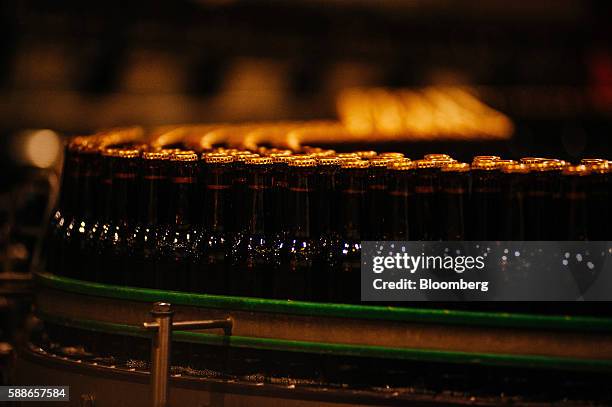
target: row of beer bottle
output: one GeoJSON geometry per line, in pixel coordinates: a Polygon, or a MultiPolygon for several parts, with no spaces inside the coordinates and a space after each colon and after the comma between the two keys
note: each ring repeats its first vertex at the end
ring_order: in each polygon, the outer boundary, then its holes
{"type": "Polygon", "coordinates": [[[56,274],[103,283],[229,295],[322,301],[359,302],[361,240],[550,240],[605,239],[609,220],[604,218],[611,193],[606,161],[587,166],[570,166],[555,160],[538,159],[521,164],[490,157],[477,157],[470,167],[443,155],[431,155],[413,162],[396,153],[378,154],[371,152],[337,154],[321,151],[299,154],[267,151],[265,157],[251,152],[220,150],[198,155],[191,151],[173,150],[146,151],[130,148],[101,150],[85,144],[68,148],[58,208],[53,217],[49,233],[48,269],[56,274]],[[597,213],[597,222],[588,217],[597,213]]]}

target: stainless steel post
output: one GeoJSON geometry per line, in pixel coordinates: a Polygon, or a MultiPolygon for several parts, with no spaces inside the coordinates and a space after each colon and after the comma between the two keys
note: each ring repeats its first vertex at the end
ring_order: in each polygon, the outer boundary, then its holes
{"type": "Polygon", "coordinates": [[[172,331],[173,327],[184,330],[223,329],[225,335],[231,335],[233,324],[232,319],[228,317],[224,319],[214,320],[201,320],[173,322],[173,312],[170,304],[163,302],[156,302],[153,306],[151,313],[154,318],[154,322],[146,322],[142,325],[148,330],[157,331],[152,340],[151,374],[152,402],[153,407],[168,407],[169,378],[169,374],[171,359],[171,347],[172,331]]]}
{"type": "Polygon", "coordinates": [[[152,405],[155,407],[167,407],[168,397],[168,381],[170,365],[172,324],[173,312],[169,303],[157,302],[152,308],[151,313],[154,319],[157,330],[152,343],[151,369],[152,405]]]}

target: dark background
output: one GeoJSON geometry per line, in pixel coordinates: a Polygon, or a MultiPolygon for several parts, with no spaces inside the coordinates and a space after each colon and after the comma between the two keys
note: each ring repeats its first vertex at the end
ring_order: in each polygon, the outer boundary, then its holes
{"type": "MultiPolygon", "coordinates": [[[[415,87],[429,85],[470,85],[479,89],[486,102],[511,117],[517,127],[511,143],[466,146],[466,154],[503,153],[514,157],[527,154],[554,156],[574,160],[588,156],[610,156],[610,124],[612,105],[611,9],[607,2],[566,0],[522,1],[517,2],[460,0],[398,1],[385,0],[321,1],[132,1],[128,2],[16,1],[4,1],[0,25],[0,131],[6,135],[25,128],[50,128],[68,134],[117,125],[260,120],[336,118],[335,97],[341,89],[351,86],[415,87]]],[[[410,147],[417,152],[463,148],[446,144],[432,146],[427,143],[410,147]]]]}

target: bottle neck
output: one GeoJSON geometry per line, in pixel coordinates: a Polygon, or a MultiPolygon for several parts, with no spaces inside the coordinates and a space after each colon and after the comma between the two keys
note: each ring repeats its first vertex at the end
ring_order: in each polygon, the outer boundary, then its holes
{"type": "Polygon", "coordinates": [[[312,221],[313,197],[315,192],[313,179],[314,175],[314,168],[296,168],[291,171],[291,176],[288,181],[287,198],[287,210],[285,218],[287,223],[289,235],[292,237],[305,238],[311,238],[313,235],[312,221]]]}
{"type": "Polygon", "coordinates": [[[410,238],[410,221],[409,217],[411,212],[411,204],[410,200],[413,195],[413,181],[414,183],[413,171],[392,171],[388,178],[389,215],[390,221],[387,225],[389,238],[395,240],[406,240],[410,238]]]}
{"type": "Polygon", "coordinates": [[[170,161],[170,165],[169,194],[168,222],[176,226],[187,226],[196,222],[195,211],[197,207],[197,162],[170,161]]]}
{"type": "Polygon", "coordinates": [[[97,217],[100,207],[98,200],[98,191],[100,179],[100,155],[93,153],[84,153],[80,154],[78,175],[78,201],[76,211],[82,219],[91,219],[97,217]]]}
{"type": "Polygon", "coordinates": [[[317,219],[317,233],[320,235],[328,235],[333,233],[336,229],[336,222],[334,220],[335,207],[338,203],[336,198],[337,190],[337,176],[338,168],[331,166],[327,167],[321,167],[317,175],[316,207],[317,219]]]}
{"type": "Polygon", "coordinates": [[[230,229],[230,207],[232,200],[232,170],[231,165],[225,164],[211,164],[205,166],[205,180],[204,203],[203,207],[204,213],[204,226],[207,231],[215,233],[227,233],[230,229]]]}
{"type": "Polygon", "coordinates": [[[271,169],[267,166],[255,166],[247,168],[248,176],[247,185],[248,183],[246,218],[247,232],[251,234],[264,234],[268,232],[271,227],[273,215],[271,201],[272,184],[271,169]]]}
{"type": "Polygon", "coordinates": [[[113,158],[113,165],[111,185],[111,195],[112,199],[111,210],[111,218],[117,222],[126,222],[135,221],[137,214],[137,170],[138,164],[137,160],[128,158],[113,158]]]}
{"type": "Polygon", "coordinates": [[[364,227],[363,221],[366,215],[367,170],[363,169],[341,169],[341,179],[339,187],[339,231],[342,238],[353,240],[361,240],[364,231],[364,227]]]}
{"type": "Polygon", "coordinates": [[[60,192],[58,200],[58,209],[64,214],[72,214],[74,209],[77,207],[76,202],[78,195],[78,172],[77,168],[78,156],[78,152],[66,147],[65,151],[62,175],[60,192]]]}
{"type": "Polygon", "coordinates": [[[169,191],[168,190],[168,168],[167,161],[161,160],[144,160],[142,163],[142,169],[140,179],[139,197],[138,201],[139,205],[138,215],[140,224],[154,225],[166,223],[167,219],[169,191]]]}

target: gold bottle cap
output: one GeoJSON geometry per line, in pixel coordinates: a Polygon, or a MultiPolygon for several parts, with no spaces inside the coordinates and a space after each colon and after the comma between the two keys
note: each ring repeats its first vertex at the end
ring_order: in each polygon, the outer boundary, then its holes
{"type": "Polygon", "coordinates": [[[233,162],[234,161],[234,157],[227,155],[211,155],[213,156],[208,156],[204,158],[205,163],[208,164],[228,164],[233,162]]]}
{"type": "Polygon", "coordinates": [[[503,166],[501,169],[502,172],[508,174],[526,174],[530,172],[530,169],[528,165],[524,164],[520,164],[516,163],[518,164],[514,164],[503,166]]]}
{"type": "Polygon", "coordinates": [[[172,161],[189,162],[193,162],[198,160],[198,157],[196,153],[192,151],[184,150],[180,150],[182,151],[175,152],[170,155],[170,160],[172,161]]]}
{"type": "Polygon", "coordinates": [[[587,166],[596,165],[607,164],[608,162],[607,160],[598,158],[584,158],[586,159],[581,159],[580,163],[583,165],[587,166]]]}
{"type": "Polygon", "coordinates": [[[563,175],[568,175],[585,176],[590,174],[591,172],[590,170],[587,166],[583,165],[569,165],[564,168],[562,172],[563,175]]]}
{"type": "Polygon", "coordinates": [[[245,160],[245,164],[250,165],[269,165],[273,163],[273,162],[272,158],[268,157],[251,157],[245,160]]]}
{"type": "Polygon", "coordinates": [[[426,159],[420,159],[422,160],[418,160],[414,161],[415,164],[417,169],[423,169],[436,168],[437,164],[433,161],[426,159]]]}
{"type": "Polygon", "coordinates": [[[481,155],[479,156],[474,156],[472,161],[474,162],[481,161],[496,161],[501,160],[500,156],[488,155],[481,155]]]}
{"type": "Polygon", "coordinates": [[[124,158],[129,159],[138,158],[140,155],[140,150],[136,149],[119,149],[116,156],[120,158],[124,158]]]}
{"type": "Polygon", "coordinates": [[[355,154],[360,158],[371,158],[376,156],[377,154],[377,152],[372,150],[365,150],[363,151],[356,151],[355,154]]]}
{"type": "Polygon", "coordinates": [[[319,166],[340,166],[341,162],[341,160],[335,157],[321,157],[316,159],[319,166]]]}
{"type": "Polygon", "coordinates": [[[315,159],[309,158],[311,159],[295,159],[288,162],[289,167],[314,167],[318,164],[317,163],[316,159],[315,159]]]}
{"type": "Polygon", "coordinates": [[[260,155],[256,153],[252,153],[249,155],[239,155],[233,156],[234,161],[237,162],[245,162],[249,159],[253,158],[257,158],[261,156],[260,155]]]}
{"type": "Polygon", "coordinates": [[[314,156],[310,154],[304,153],[306,154],[295,154],[291,155],[292,159],[309,159],[314,158],[314,156]]]}
{"type": "Polygon", "coordinates": [[[517,161],[513,160],[503,160],[499,159],[501,160],[495,160],[495,162],[498,166],[498,167],[502,168],[509,165],[514,165],[519,164],[517,161]]]}
{"type": "Polygon", "coordinates": [[[446,154],[428,154],[424,156],[425,161],[426,160],[447,160],[451,159],[451,156],[446,154]]]}
{"type": "Polygon", "coordinates": [[[295,159],[293,155],[277,154],[271,154],[266,156],[272,159],[274,163],[285,163],[295,159]]]}
{"type": "Polygon", "coordinates": [[[435,159],[433,160],[425,160],[433,163],[435,168],[442,168],[448,165],[457,163],[457,160],[453,159],[435,159]]]}
{"type": "Polygon", "coordinates": [[[350,158],[359,159],[359,157],[357,154],[353,152],[354,153],[338,153],[335,155],[339,158],[350,158]]]}
{"type": "Polygon", "coordinates": [[[418,167],[417,166],[416,162],[415,162],[408,160],[407,161],[401,160],[397,160],[395,161],[391,161],[387,166],[388,169],[394,171],[404,171],[413,170],[418,167]]]}
{"type": "Polygon", "coordinates": [[[221,152],[216,151],[212,152],[208,152],[202,153],[201,158],[204,159],[207,157],[222,156],[228,156],[228,154],[221,152]]]}
{"type": "Polygon", "coordinates": [[[470,171],[470,165],[466,163],[451,163],[441,168],[442,173],[443,172],[466,172],[470,171]]]}
{"type": "Polygon", "coordinates": [[[365,169],[369,168],[369,162],[363,160],[357,159],[348,161],[342,161],[341,164],[341,168],[346,169],[365,169]]]}
{"type": "Polygon", "coordinates": [[[157,151],[155,152],[143,152],[142,157],[143,159],[148,160],[166,160],[170,159],[168,154],[157,151]]]}
{"type": "Polygon", "coordinates": [[[524,157],[520,159],[520,163],[525,164],[533,164],[545,161],[547,160],[546,158],[536,157],[524,157]]]}
{"type": "Polygon", "coordinates": [[[247,150],[240,150],[236,151],[233,151],[225,154],[233,156],[249,155],[256,154],[251,151],[247,150]]]}
{"type": "Polygon", "coordinates": [[[400,161],[398,159],[390,158],[384,158],[376,157],[368,160],[370,164],[370,167],[386,167],[391,163],[396,161],[400,161]]]}
{"type": "Polygon", "coordinates": [[[612,165],[611,165],[606,160],[606,162],[596,165],[588,165],[587,167],[594,173],[599,174],[603,174],[612,173],[612,165]]]}
{"type": "Polygon", "coordinates": [[[399,152],[383,152],[378,155],[378,157],[383,157],[388,158],[386,157],[395,158],[404,158],[405,155],[403,153],[399,152]]]}
{"type": "Polygon", "coordinates": [[[285,156],[292,155],[294,151],[287,149],[271,148],[273,149],[268,149],[265,153],[266,156],[270,156],[275,155],[275,156],[280,155],[287,155],[285,156]]]}
{"type": "Polygon", "coordinates": [[[472,167],[470,167],[474,170],[482,170],[489,171],[496,170],[500,168],[496,161],[491,161],[484,160],[480,161],[477,161],[472,163],[472,167]]]}

